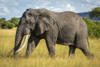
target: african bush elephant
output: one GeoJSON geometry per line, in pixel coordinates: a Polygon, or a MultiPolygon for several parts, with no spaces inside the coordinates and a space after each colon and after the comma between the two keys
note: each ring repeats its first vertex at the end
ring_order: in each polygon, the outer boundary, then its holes
{"type": "MultiPolygon", "coordinates": [[[[24,35],[26,35],[30,34],[29,41],[28,39],[28,44],[26,52],[27,57],[29,57],[32,53],[34,49],[38,44],[40,40],[44,38],[46,41],[46,43],[49,53],[50,56],[53,57],[55,56],[55,44],[58,43],[56,44],[68,45],[69,47],[69,56],[74,56],[75,50],[77,48],[79,48],[85,55],[85,56],[89,57],[93,57],[94,56],[87,48],[86,42],[86,38],[88,38],[87,33],[87,28],[86,24],[80,16],[73,12],[68,11],[62,12],[56,12],[50,11],[46,9],[27,9],[23,14],[23,15],[18,26],[16,33],[15,41],[14,54],[16,56],[19,50],[20,51],[23,47],[23,45],[20,49],[19,47],[23,38],[24,35]]],[[[26,42],[27,38],[27,35],[26,38],[25,42],[26,42]]],[[[25,43],[23,44],[25,45],[25,43]]]]}

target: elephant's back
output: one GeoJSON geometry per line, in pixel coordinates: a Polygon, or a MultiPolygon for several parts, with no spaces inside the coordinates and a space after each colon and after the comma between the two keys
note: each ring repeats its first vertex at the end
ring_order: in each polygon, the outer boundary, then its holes
{"type": "Polygon", "coordinates": [[[59,18],[60,18],[67,21],[73,21],[82,19],[77,13],[70,11],[64,11],[66,12],[62,12],[56,13],[58,19],[59,18]]]}
{"type": "Polygon", "coordinates": [[[75,13],[73,12],[67,11],[65,12],[57,13],[56,16],[57,23],[59,27],[59,29],[65,29],[62,27],[71,28],[75,29],[77,27],[78,28],[81,20],[82,20],[80,16],[79,16],[75,13]]]}
{"type": "Polygon", "coordinates": [[[59,28],[68,27],[76,28],[77,27],[78,28],[82,26],[86,26],[86,24],[82,18],[77,14],[73,12],[69,11],[65,11],[65,12],[56,13],[56,17],[57,23],[59,27],[59,28]]]}
{"type": "Polygon", "coordinates": [[[59,28],[59,32],[58,37],[59,35],[58,40],[59,40],[63,42],[73,42],[74,40],[74,36],[75,38],[76,33],[83,29],[85,29],[86,29],[86,25],[82,18],[77,14],[73,12],[67,11],[68,12],[57,13],[57,18],[55,19],[59,20],[57,22],[59,28]],[[82,29],[80,29],[81,27],[82,29]],[[84,28],[84,27],[85,27],[85,28],[84,28]]]}

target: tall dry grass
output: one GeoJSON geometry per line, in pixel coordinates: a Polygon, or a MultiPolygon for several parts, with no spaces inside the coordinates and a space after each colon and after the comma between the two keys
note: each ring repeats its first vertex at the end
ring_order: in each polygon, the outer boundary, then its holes
{"type": "Polygon", "coordinates": [[[7,30],[3,29],[0,29],[0,67],[100,67],[100,39],[90,39],[89,37],[90,45],[91,49],[89,50],[95,55],[94,59],[87,59],[82,52],[78,49],[76,50],[75,57],[73,58],[68,58],[68,53],[69,49],[68,46],[56,45],[56,58],[53,58],[53,59],[49,57],[47,49],[45,42],[45,40],[41,40],[40,42],[34,51],[31,57],[28,59],[24,57],[26,50],[27,45],[20,53],[19,51],[19,57],[15,59],[12,57],[12,53],[10,57],[7,57],[7,53],[13,48],[14,44],[15,35],[16,29],[10,29],[12,30],[5,29],[7,30]]]}

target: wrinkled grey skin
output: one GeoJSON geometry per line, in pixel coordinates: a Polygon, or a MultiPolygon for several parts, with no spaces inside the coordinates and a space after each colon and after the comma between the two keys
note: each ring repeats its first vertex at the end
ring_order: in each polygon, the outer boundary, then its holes
{"type": "Polygon", "coordinates": [[[44,9],[36,9],[38,10],[33,9],[29,9],[25,11],[20,21],[19,25],[17,29],[15,41],[15,46],[16,50],[15,48],[14,53],[15,57],[17,55],[16,51],[19,47],[21,42],[24,35],[31,34],[28,41],[28,44],[26,52],[27,57],[29,57],[32,53],[35,48],[38,44],[40,40],[44,38],[46,41],[46,43],[49,53],[50,56],[53,57],[55,56],[55,44],[68,45],[69,47],[69,56],[74,56],[75,52],[75,49],[78,48],[85,54],[85,56],[89,57],[93,57],[94,56],[87,48],[86,42],[87,32],[87,27],[85,23],[80,16],[79,17],[76,13],[67,11],[65,12],[58,13],[54,12],[44,9]]]}
{"type": "MultiPolygon", "coordinates": [[[[16,52],[19,48],[21,44],[23,37],[23,36],[31,33],[35,31],[35,26],[36,24],[35,25],[36,21],[37,14],[38,16],[37,10],[33,9],[27,9],[23,14],[21,19],[20,20],[19,24],[17,28],[15,40],[14,52],[14,56],[17,56],[18,52],[16,52]]],[[[29,44],[31,40],[29,38],[29,44]]],[[[33,48],[37,45],[35,45],[31,48],[33,48]]],[[[34,38],[35,37],[31,38],[34,39],[34,38]]],[[[31,35],[30,38],[32,37],[31,35]]],[[[37,39],[36,41],[38,41],[37,39]]],[[[35,42],[34,40],[33,42],[35,42]]],[[[32,46],[31,44],[30,46],[32,46]]],[[[29,49],[28,47],[27,49],[29,49]]],[[[29,45],[28,44],[28,46],[29,46],[29,45]]]]}

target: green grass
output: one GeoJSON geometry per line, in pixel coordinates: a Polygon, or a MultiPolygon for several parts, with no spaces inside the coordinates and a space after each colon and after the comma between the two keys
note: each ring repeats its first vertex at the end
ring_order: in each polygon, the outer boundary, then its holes
{"type": "Polygon", "coordinates": [[[27,45],[26,47],[25,45],[25,48],[21,51],[19,53],[18,58],[14,59],[12,56],[12,53],[10,57],[7,57],[7,53],[13,48],[14,44],[15,35],[16,29],[10,29],[12,30],[4,29],[0,29],[0,67],[100,67],[100,39],[90,39],[89,37],[90,44],[90,48],[91,46],[90,51],[95,55],[94,59],[87,59],[82,52],[78,49],[76,50],[75,57],[73,58],[68,58],[68,53],[69,49],[68,46],[58,45],[56,45],[56,58],[53,58],[55,59],[49,57],[47,49],[45,42],[45,40],[41,40],[40,42],[34,51],[31,57],[28,59],[24,57],[26,50],[27,45]]]}

